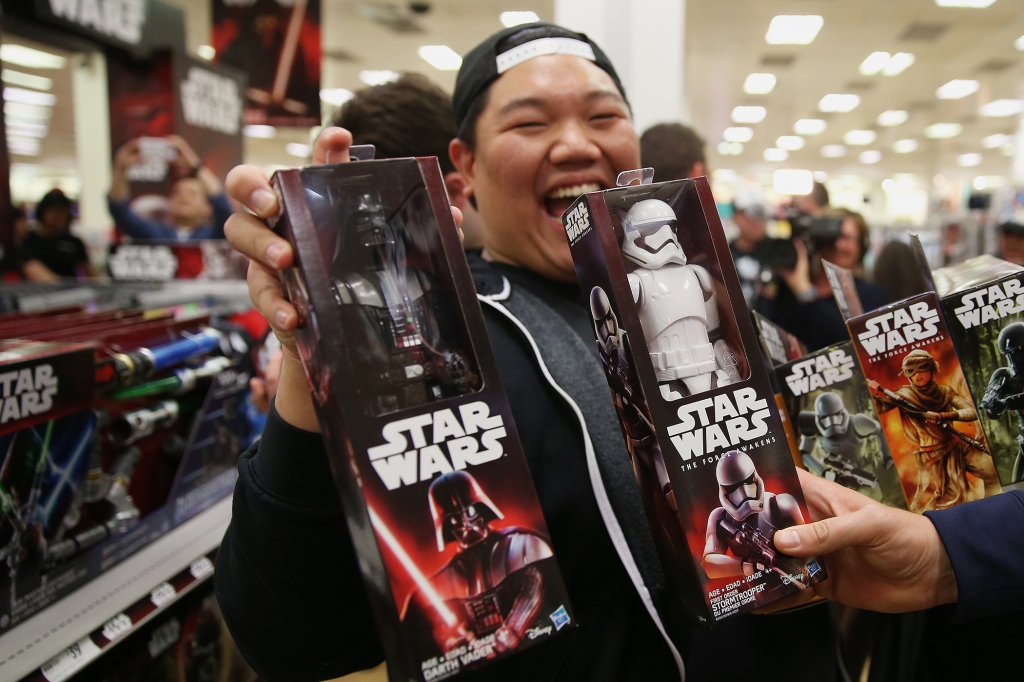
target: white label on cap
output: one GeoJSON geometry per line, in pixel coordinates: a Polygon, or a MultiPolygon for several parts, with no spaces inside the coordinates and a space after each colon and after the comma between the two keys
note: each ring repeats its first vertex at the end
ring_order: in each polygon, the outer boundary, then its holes
{"type": "Polygon", "coordinates": [[[553,54],[566,54],[580,57],[596,62],[596,57],[590,44],[577,39],[561,37],[544,37],[525,43],[499,55],[496,60],[498,73],[501,74],[519,64],[536,57],[553,54]]]}

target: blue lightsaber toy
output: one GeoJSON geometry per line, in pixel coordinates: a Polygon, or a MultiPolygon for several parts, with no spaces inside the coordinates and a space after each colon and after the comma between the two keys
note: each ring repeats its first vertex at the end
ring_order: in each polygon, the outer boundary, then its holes
{"type": "Polygon", "coordinates": [[[212,328],[207,328],[199,333],[153,348],[141,348],[125,353],[121,353],[113,355],[118,377],[118,386],[126,386],[139,380],[151,377],[154,373],[179,364],[190,358],[210,352],[219,346],[222,336],[221,332],[212,328]]]}

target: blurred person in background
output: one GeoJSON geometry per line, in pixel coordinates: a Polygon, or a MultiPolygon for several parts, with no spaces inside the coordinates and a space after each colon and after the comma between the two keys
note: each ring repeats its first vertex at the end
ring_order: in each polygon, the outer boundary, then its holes
{"type": "Polygon", "coordinates": [[[962,240],[960,224],[954,222],[947,224],[943,230],[942,237],[942,248],[943,266],[948,266],[956,264],[964,260],[964,255],[966,251],[966,245],[962,240]]]}
{"type": "Polygon", "coordinates": [[[350,131],[355,145],[370,144],[375,145],[375,158],[380,159],[426,156],[437,156],[451,204],[463,211],[464,249],[479,250],[483,245],[478,215],[470,195],[465,192],[466,182],[451,162],[448,152],[449,143],[457,136],[451,97],[423,75],[408,73],[402,75],[394,82],[361,89],[342,108],[332,124],[350,131]]]}
{"type": "Polygon", "coordinates": [[[849,338],[846,326],[835,300],[821,261],[826,260],[854,272],[857,292],[867,312],[888,303],[889,299],[884,289],[877,284],[863,279],[863,260],[869,245],[869,229],[861,213],[844,210],[837,210],[826,215],[842,220],[838,238],[834,242],[818,245],[814,253],[809,254],[807,244],[801,239],[793,240],[797,253],[796,265],[790,269],[779,269],[774,288],[765,288],[757,304],[758,311],[798,337],[812,351],[849,338]]]}
{"type": "Polygon", "coordinates": [[[173,135],[166,138],[177,150],[178,154],[172,166],[177,176],[171,187],[169,199],[168,225],[142,217],[130,208],[131,195],[128,169],[143,162],[138,138],[126,143],[115,153],[112,182],[108,197],[108,207],[118,229],[132,239],[182,241],[224,238],[224,224],[232,212],[221,182],[183,138],[173,135]]]}
{"type": "Polygon", "coordinates": [[[73,218],[71,200],[58,188],[45,193],[36,206],[35,212],[36,218],[35,229],[26,232],[18,248],[18,260],[21,272],[25,279],[32,282],[49,283],[59,282],[62,278],[89,277],[97,275],[89,260],[84,242],[69,232],[73,218]]]}
{"type": "Polygon", "coordinates": [[[730,251],[734,260],[745,300],[748,306],[754,306],[763,284],[772,278],[768,261],[771,244],[767,237],[767,228],[768,212],[759,194],[755,195],[749,192],[738,191],[733,202],[733,221],[738,231],[737,235],[730,243],[730,251]]]}
{"type": "Polygon", "coordinates": [[[929,286],[922,275],[920,270],[915,264],[915,258],[913,250],[907,243],[899,240],[892,240],[885,245],[877,258],[873,272],[873,281],[884,289],[889,302],[899,301],[929,290],[929,286]]]}
{"type": "Polygon", "coordinates": [[[662,123],[651,127],[640,137],[641,166],[655,168],[654,182],[659,182],[703,176],[707,174],[707,167],[704,147],[706,142],[691,127],[678,123],[662,123]]]}
{"type": "Polygon", "coordinates": [[[1005,222],[998,226],[997,230],[998,238],[998,249],[995,256],[1019,265],[1024,265],[1024,225],[1014,222],[1005,222]]]}
{"type": "Polygon", "coordinates": [[[827,188],[820,182],[814,180],[812,190],[809,194],[794,197],[793,202],[793,206],[798,210],[811,216],[821,216],[830,206],[830,198],[827,188]]]}

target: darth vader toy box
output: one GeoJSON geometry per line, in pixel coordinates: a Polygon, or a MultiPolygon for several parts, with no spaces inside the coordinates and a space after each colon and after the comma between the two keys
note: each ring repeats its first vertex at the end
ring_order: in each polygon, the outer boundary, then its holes
{"type": "Polygon", "coordinates": [[[776,530],[809,520],[784,428],[707,179],[703,178],[655,184],[640,184],[583,195],[562,215],[580,286],[590,298],[596,341],[648,518],[669,584],[695,619],[707,625],[761,607],[810,587],[827,576],[819,559],[801,560],[780,553],[772,542],[776,530]]]}
{"type": "Polygon", "coordinates": [[[971,282],[972,286],[960,286],[942,297],[941,302],[953,341],[959,355],[967,385],[979,410],[979,419],[986,435],[1001,482],[1005,485],[1020,484],[1024,481],[1024,360],[1024,271],[1018,270],[1005,275],[1006,267],[1000,277],[971,282]]]}
{"type": "Polygon", "coordinates": [[[435,157],[418,159],[370,160],[278,172],[272,180],[284,210],[271,226],[293,244],[296,265],[281,276],[300,318],[296,338],[331,464],[387,658],[391,680],[438,680],[480,667],[549,638],[575,623],[484,326],[484,321],[435,157]]]}

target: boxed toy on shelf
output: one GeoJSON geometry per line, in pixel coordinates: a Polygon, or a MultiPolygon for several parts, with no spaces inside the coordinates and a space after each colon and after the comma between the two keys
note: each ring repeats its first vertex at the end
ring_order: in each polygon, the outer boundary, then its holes
{"type": "Polygon", "coordinates": [[[803,560],[783,555],[771,540],[776,530],[809,520],[785,432],[707,179],[650,184],[651,169],[620,174],[620,188],[584,194],[562,217],[581,289],[589,294],[598,346],[634,470],[669,585],[693,617],[706,624],[759,608],[809,587],[826,577],[818,559],[803,560]]]}
{"type": "Polygon", "coordinates": [[[278,172],[271,180],[284,209],[270,224],[293,245],[296,265],[281,276],[299,316],[296,340],[384,649],[391,680],[437,680],[478,668],[576,626],[525,459],[502,386],[465,256],[451,215],[437,161],[430,158],[354,162],[278,172]]]}

